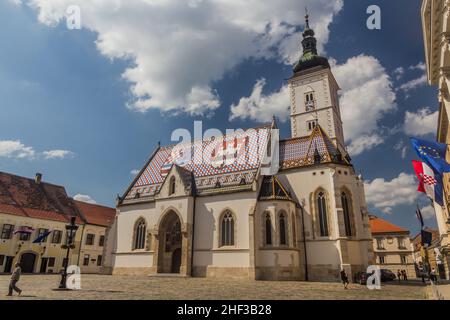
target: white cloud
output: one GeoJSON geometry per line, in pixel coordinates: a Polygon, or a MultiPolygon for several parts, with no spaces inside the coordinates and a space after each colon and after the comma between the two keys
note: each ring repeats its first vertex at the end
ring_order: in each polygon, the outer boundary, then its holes
{"type": "Polygon", "coordinates": [[[22,0],[8,0],[9,2],[15,5],[22,5],[22,0]]]}
{"type": "Polygon", "coordinates": [[[407,146],[406,146],[404,141],[402,140],[395,144],[394,146],[394,150],[402,152],[401,153],[402,160],[406,158],[407,146]]]}
{"type": "Polygon", "coordinates": [[[75,200],[83,202],[92,204],[96,204],[97,202],[90,197],[89,195],[78,194],[74,196],[74,198],[75,200]]]}
{"type": "Polygon", "coordinates": [[[426,71],[426,66],[424,62],[420,62],[416,65],[413,65],[408,68],[411,70],[417,70],[426,71]]]}
{"type": "Polygon", "coordinates": [[[68,157],[72,157],[74,154],[73,152],[66,150],[51,150],[49,151],[44,151],[43,154],[46,160],[47,159],[63,159],[68,157]]]}
{"type": "Polygon", "coordinates": [[[434,208],[430,205],[420,209],[424,220],[427,220],[435,218],[435,212],[434,208]]]}
{"type": "Polygon", "coordinates": [[[426,85],[427,81],[427,75],[425,74],[418,78],[411,80],[403,84],[398,89],[406,93],[421,86],[426,85]]]}
{"type": "Polygon", "coordinates": [[[35,150],[31,147],[25,145],[19,140],[0,140],[0,157],[14,158],[25,159],[23,158],[29,159],[33,159],[35,156],[35,150]]]}
{"type": "Polygon", "coordinates": [[[368,150],[374,147],[383,143],[384,141],[382,137],[381,138],[378,134],[374,134],[372,135],[363,135],[352,140],[350,145],[348,147],[348,152],[353,155],[357,155],[362,153],[363,151],[368,150]]]}
{"type": "Polygon", "coordinates": [[[186,1],[168,0],[28,0],[27,3],[38,11],[39,21],[50,26],[63,22],[67,5],[79,5],[81,9],[82,26],[97,33],[96,45],[101,54],[111,59],[132,59],[133,65],[124,71],[123,77],[130,82],[131,100],[128,105],[131,109],[144,112],[150,109],[158,109],[164,111],[197,114],[210,113],[220,106],[220,99],[212,87],[213,82],[221,79],[225,73],[243,61],[250,58],[269,58],[291,63],[298,56],[301,37],[301,26],[304,22],[303,14],[306,3],[312,15],[311,20],[316,32],[320,49],[327,42],[329,33],[328,28],[334,17],[343,7],[343,0],[318,0],[314,1],[298,0],[265,1],[255,0],[213,0],[209,1],[195,0],[186,1]]]}
{"type": "Polygon", "coordinates": [[[250,96],[241,98],[238,104],[231,106],[231,111],[230,120],[238,118],[245,119],[249,119],[261,122],[269,121],[274,114],[282,121],[286,121],[289,115],[289,108],[290,102],[289,89],[287,85],[282,87],[280,90],[269,95],[262,94],[262,92],[266,83],[266,79],[259,79],[256,83],[250,96]]]}
{"type": "Polygon", "coordinates": [[[45,151],[41,153],[36,151],[33,147],[25,145],[19,140],[0,140],[0,157],[3,157],[17,159],[38,159],[42,157],[47,160],[52,159],[63,159],[70,156],[74,156],[73,152],[66,150],[53,150],[45,151]]]}
{"type": "Polygon", "coordinates": [[[404,132],[408,135],[423,136],[432,133],[436,133],[437,129],[438,115],[438,111],[432,112],[428,106],[417,111],[416,113],[407,111],[405,114],[404,127],[404,132]]]}
{"type": "Polygon", "coordinates": [[[135,175],[139,174],[140,170],[134,169],[135,170],[131,170],[130,174],[133,176],[137,176],[135,175]]]}
{"type": "Polygon", "coordinates": [[[400,205],[410,205],[415,202],[419,194],[417,191],[417,183],[414,175],[404,173],[400,173],[398,177],[388,181],[383,178],[378,178],[365,183],[366,200],[368,204],[373,206],[388,214],[392,213],[394,207],[400,205]]]}
{"type": "Polygon", "coordinates": [[[379,132],[380,131],[379,122],[385,115],[396,110],[396,96],[392,86],[391,80],[385,69],[375,57],[363,55],[350,58],[343,65],[336,65],[335,61],[332,61],[334,75],[342,90],[340,102],[345,137],[349,145],[349,150],[352,155],[357,155],[382,143],[383,139],[379,132]]]}
{"type": "Polygon", "coordinates": [[[405,72],[404,68],[403,67],[399,67],[394,70],[394,75],[395,75],[397,80],[400,80],[403,76],[405,72]]]}

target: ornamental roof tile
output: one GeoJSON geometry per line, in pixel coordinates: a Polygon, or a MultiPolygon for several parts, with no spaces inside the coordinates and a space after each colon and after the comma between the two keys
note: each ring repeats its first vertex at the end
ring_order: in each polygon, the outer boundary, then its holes
{"type": "MultiPolygon", "coordinates": [[[[164,180],[174,164],[184,171],[181,171],[187,180],[192,179],[198,193],[224,190],[238,190],[242,187],[252,184],[259,176],[259,170],[261,166],[261,159],[266,151],[270,135],[269,129],[274,127],[274,123],[253,129],[244,133],[238,133],[206,141],[159,147],[153,154],[141,172],[135,179],[123,196],[122,200],[130,200],[144,197],[149,198],[155,196],[159,191],[164,180]]],[[[290,139],[279,141],[280,170],[291,169],[318,163],[316,154],[320,155],[319,163],[337,161],[347,164],[333,143],[320,126],[316,127],[309,136],[290,139]]]]}

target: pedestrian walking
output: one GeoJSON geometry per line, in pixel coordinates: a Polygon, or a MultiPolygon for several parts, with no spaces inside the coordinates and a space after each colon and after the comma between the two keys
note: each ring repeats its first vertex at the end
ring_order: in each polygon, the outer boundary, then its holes
{"type": "Polygon", "coordinates": [[[15,291],[16,291],[20,297],[22,290],[17,287],[16,285],[20,279],[21,273],[21,268],[19,263],[15,263],[15,268],[12,273],[10,280],[9,287],[9,291],[7,296],[12,296],[14,290],[15,291]]]}
{"type": "Polygon", "coordinates": [[[404,281],[407,281],[408,279],[406,270],[403,270],[403,277],[404,281]]]}
{"type": "Polygon", "coordinates": [[[398,281],[400,284],[401,280],[402,275],[400,269],[398,269],[397,274],[398,281]]]}
{"type": "Polygon", "coordinates": [[[348,275],[347,275],[345,270],[343,268],[340,273],[342,282],[343,282],[344,288],[344,289],[348,289],[349,280],[348,279],[348,275]]]}
{"type": "Polygon", "coordinates": [[[432,270],[430,274],[430,277],[433,282],[438,283],[436,269],[434,268],[432,268],[432,270]]]}

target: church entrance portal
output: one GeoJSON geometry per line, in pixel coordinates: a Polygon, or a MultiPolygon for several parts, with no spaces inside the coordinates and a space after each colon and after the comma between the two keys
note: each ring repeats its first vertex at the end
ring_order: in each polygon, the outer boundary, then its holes
{"type": "Polygon", "coordinates": [[[160,238],[158,252],[158,273],[180,273],[181,262],[182,258],[182,243],[181,222],[178,216],[175,212],[171,211],[163,219],[160,226],[160,238]]]}

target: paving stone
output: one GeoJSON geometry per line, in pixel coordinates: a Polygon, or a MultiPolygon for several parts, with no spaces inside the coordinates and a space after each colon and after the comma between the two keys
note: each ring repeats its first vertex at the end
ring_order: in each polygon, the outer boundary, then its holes
{"type": "Polygon", "coordinates": [[[110,300],[110,299],[151,300],[169,299],[174,300],[185,300],[200,299],[211,300],[250,299],[263,300],[270,299],[317,300],[324,299],[333,300],[338,299],[353,300],[382,299],[386,300],[395,299],[425,299],[425,287],[418,283],[412,283],[408,285],[400,285],[396,283],[383,285],[381,290],[369,290],[364,286],[351,284],[346,291],[340,283],[306,282],[250,281],[195,278],[166,278],[134,276],[86,275],[82,275],[81,285],[82,289],[75,291],[53,291],[59,285],[60,275],[23,275],[18,285],[23,291],[23,297],[6,297],[9,280],[9,275],[1,275],[0,280],[0,300],[11,299],[36,299],[40,300],[53,299],[110,300]]]}

